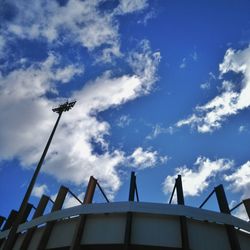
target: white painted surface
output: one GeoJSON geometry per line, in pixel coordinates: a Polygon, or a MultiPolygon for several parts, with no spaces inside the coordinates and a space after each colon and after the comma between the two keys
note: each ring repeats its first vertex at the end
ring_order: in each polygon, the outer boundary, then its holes
{"type": "Polygon", "coordinates": [[[133,213],[131,236],[131,243],[134,244],[149,245],[158,246],[181,247],[180,221],[179,217],[167,216],[155,215],[145,214],[133,213]]]}
{"type": "Polygon", "coordinates": [[[84,244],[123,244],[124,240],[126,218],[126,214],[106,214],[102,215],[98,214],[99,215],[91,215],[87,216],[84,233],[82,239],[81,243],[84,244]]]}
{"type": "Polygon", "coordinates": [[[62,220],[56,223],[53,229],[48,242],[47,248],[51,248],[62,247],[71,245],[77,221],[77,218],[72,218],[74,219],[68,219],[62,220]]]}
{"type": "Polygon", "coordinates": [[[224,225],[220,225],[213,223],[204,222],[192,220],[188,220],[188,232],[191,250],[226,250],[232,249],[230,247],[228,238],[225,226],[224,225]]]}

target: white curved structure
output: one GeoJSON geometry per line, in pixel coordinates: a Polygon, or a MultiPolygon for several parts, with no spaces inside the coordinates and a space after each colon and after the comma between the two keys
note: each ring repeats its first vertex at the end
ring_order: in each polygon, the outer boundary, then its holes
{"type": "MultiPolygon", "coordinates": [[[[231,226],[235,231],[240,244],[240,250],[250,250],[250,223],[230,215],[182,205],[175,205],[139,202],[115,202],[113,203],[88,204],[57,211],[40,217],[19,226],[19,235],[13,249],[19,249],[28,229],[36,227],[30,241],[28,249],[73,249],[73,243],[76,232],[77,224],[82,216],[85,218],[82,232],[80,236],[80,249],[184,249],[182,245],[182,237],[180,217],[186,217],[187,225],[187,232],[190,250],[228,250],[232,249],[227,231],[227,225],[231,226]],[[39,247],[39,243],[46,227],[49,223],[52,224],[46,248],[39,247]],[[130,218],[130,226],[128,231],[128,218],[130,218]],[[128,235],[129,235],[129,244],[126,243],[128,235]]],[[[0,232],[0,239],[6,238],[8,230],[0,232]]]]}

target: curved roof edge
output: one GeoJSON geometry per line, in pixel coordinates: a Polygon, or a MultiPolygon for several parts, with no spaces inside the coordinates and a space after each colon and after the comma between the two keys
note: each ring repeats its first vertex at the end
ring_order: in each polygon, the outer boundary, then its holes
{"type": "MultiPolygon", "coordinates": [[[[50,221],[59,220],[65,218],[79,215],[84,214],[93,214],[116,213],[121,213],[132,212],[154,214],[159,215],[182,216],[202,221],[206,221],[221,224],[233,225],[250,233],[250,223],[247,222],[231,215],[198,208],[188,206],[156,203],[140,202],[114,202],[112,203],[97,203],[91,204],[81,205],[74,207],[65,209],[47,214],[20,225],[18,229],[18,232],[29,229],[29,228],[43,224],[50,221]]],[[[9,230],[7,230],[0,233],[0,238],[6,237],[9,230]]]]}

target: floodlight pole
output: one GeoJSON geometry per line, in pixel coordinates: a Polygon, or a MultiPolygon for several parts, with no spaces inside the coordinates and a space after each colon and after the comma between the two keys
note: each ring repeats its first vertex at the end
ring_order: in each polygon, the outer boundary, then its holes
{"type": "Polygon", "coordinates": [[[13,224],[11,228],[5,243],[4,246],[3,250],[10,250],[12,249],[15,242],[16,235],[18,228],[18,227],[21,222],[27,205],[36,181],[37,177],[39,173],[45,158],[50,145],[57,127],[58,125],[63,112],[68,111],[75,105],[76,101],[70,103],[67,101],[66,103],[59,105],[59,107],[52,109],[52,111],[58,113],[58,117],[53,129],[51,133],[40,160],[37,165],[36,169],[30,182],[27,190],[20,207],[19,210],[17,218],[13,224]]]}

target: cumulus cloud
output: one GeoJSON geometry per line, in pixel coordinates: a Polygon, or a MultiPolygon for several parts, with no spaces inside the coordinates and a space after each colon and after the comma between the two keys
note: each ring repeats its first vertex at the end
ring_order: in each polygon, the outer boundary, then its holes
{"type": "Polygon", "coordinates": [[[41,184],[43,185],[35,185],[32,192],[32,196],[39,198],[41,198],[42,195],[47,194],[48,194],[49,190],[46,184],[41,184]]]}
{"type": "MultiPolygon", "coordinates": [[[[127,161],[127,154],[120,150],[111,149],[107,137],[110,132],[110,124],[105,121],[100,121],[98,117],[100,112],[116,107],[143,95],[149,94],[157,80],[157,70],[160,59],[160,52],[152,52],[148,41],[143,40],[134,51],[129,52],[129,59],[125,61],[131,69],[128,73],[115,75],[109,71],[104,72],[67,95],[71,99],[77,100],[75,107],[69,112],[63,114],[62,118],[42,170],[61,181],[71,182],[76,185],[86,184],[91,174],[101,181],[106,193],[111,197],[117,191],[121,184],[118,168],[123,162],[127,161]],[[97,146],[102,150],[96,150],[97,146]]],[[[28,168],[37,163],[47,139],[56,119],[56,115],[51,112],[51,108],[66,100],[55,96],[60,92],[60,83],[66,84],[76,76],[84,73],[84,67],[76,64],[65,64],[58,55],[50,53],[47,59],[41,62],[33,63],[24,59],[15,62],[15,67],[10,67],[4,72],[0,72],[0,110],[2,118],[0,122],[0,160],[11,160],[15,158],[19,160],[22,166],[28,168]]],[[[79,0],[57,1],[18,1],[10,0],[7,4],[9,9],[14,10],[12,18],[3,18],[4,36],[5,40],[0,40],[0,47],[3,48],[9,40],[14,41],[21,39],[37,42],[44,42],[55,49],[63,45],[81,45],[91,54],[99,56],[94,62],[110,62],[114,56],[118,57],[122,56],[120,49],[119,20],[120,16],[144,10],[148,5],[146,0],[138,0],[134,1],[124,0],[119,1],[116,7],[107,10],[101,7],[104,1],[100,0],[91,0],[83,1],[79,0]]]]}
{"type": "Polygon", "coordinates": [[[132,166],[137,168],[138,169],[142,169],[155,167],[157,164],[166,162],[168,159],[168,157],[159,156],[157,151],[143,150],[143,148],[141,147],[139,147],[134,150],[134,152],[128,158],[129,164],[132,166]]]}
{"type": "MultiPolygon", "coordinates": [[[[152,52],[148,43],[144,41],[141,48],[130,55],[130,62],[134,73],[117,76],[112,76],[111,72],[106,72],[95,79],[87,83],[79,90],[72,93],[70,98],[77,100],[75,107],[70,112],[64,113],[48,154],[43,171],[52,175],[60,181],[66,181],[77,185],[82,183],[86,184],[90,175],[94,176],[99,179],[106,193],[111,196],[122,185],[118,172],[118,166],[126,160],[126,155],[122,150],[109,150],[109,143],[105,138],[110,132],[110,124],[105,121],[101,121],[97,118],[99,112],[121,105],[142,95],[148,94],[157,79],[156,74],[157,68],[160,58],[159,52],[152,52]],[[102,148],[103,153],[96,153],[93,142],[102,148]],[[137,67],[134,65],[131,58],[141,65],[137,67]]],[[[1,129],[0,134],[0,150],[1,160],[17,158],[25,168],[37,163],[56,118],[55,114],[50,111],[52,107],[63,101],[59,98],[48,98],[47,93],[57,91],[58,81],[68,81],[80,72],[77,66],[60,67],[54,55],[50,55],[45,61],[34,65],[15,69],[6,75],[0,77],[0,109],[2,118],[0,122],[1,129]]]]}
{"type": "Polygon", "coordinates": [[[230,188],[235,192],[242,192],[242,199],[249,198],[250,196],[250,161],[248,161],[234,171],[232,174],[223,176],[225,180],[226,181],[230,183],[230,188]]]}
{"type": "Polygon", "coordinates": [[[29,165],[34,163],[42,149],[39,145],[44,142],[44,138],[48,137],[48,132],[52,126],[54,117],[50,110],[51,107],[56,104],[53,101],[46,98],[46,93],[56,92],[56,85],[58,81],[66,83],[71,80],[74,76],[82,73],[82,70],[76,65],[71,65],[64,67],[58,67],[59,59],[51,53],[44,62],[32,64],[26,68],[22,67],[12,71],[8,74],[4,76],[0,74],[0,110],[2,117],[0,121],[1,130],[0,131],[0,159],[5,160],[11,159],[14,156],[18,157],[23,165],[29,165]],[[67,73],[61,74],[59,73],[63,71],[67,71],[67,73]],[[33,152],[32,148],[37,148],[33,152]]]}
{"type": "Polygon", "coordinates": [[[236,51],[232,49],[228,49],[224,57],[223,62],[219,65],[220,75],[221,79],[227,72],[233,72],[237,74],[242,74],[242,80],[240,88],[240,91],[236,91],[234,87],[236,85],[230,81],[223,81],[222,86],[222,92],[217,96],[213,99],[207,103],[201,106],[197,106],[195,109],[195,113],[186,119],[181,120],[176,124],[178,128],[185,125],[189,125],[193,128],[202,133],[212,132],[216,129],[220,128],[222,124],[229,116],[238,114],[242,110],[250,106],[250,47],[243,50],[236,51]]]}
{"type": "MultiPolygon", "coordinates": [[[[250,196],[250,161],[248,161],[242,165],[235,170],[235,171],[230,174],[228,174],[224,175],[224,180],[228,182],[230,184],[229,187],[233,192],[241,193],[241,200],[246,199],[248,199],[250,196]]],[[[241,218],[245,220],[249,220],[244,205],[241,205],[236,211],[235,209],[234,215],[241,218]]],[[[232,206],[236,205],[236,202],[233,203],[232,206]]]]}
{"type": "Polygon", "coordinates": [[[183,186],[184,194],[187,196],[197,196],[201,194],[209,185],[212,178],[218,173],[229,169],[233,166],[234,162],[226,159],[211,160],[205,157],[198,157],[195,163],[193,168],[189,168],[186,166],[180,167],[175,169],[175,174],[171,176],[167,176],[163,184],[163,191],[167,194],[171,193],[173,189],[177,175],[181,175],[182,177],[183,186]]]}
{"type": "MultiPolygon", "coordinates": [[[[43,0],[34,2],[30,0],[24,1],[17,1],[11,0],[6,3],[2,3],[10,9],[15,10],[12,19],[2,23],[7,37],[10,34],[22,39],[41,39],[46,40],[49,44],[69,42],[69,43],[80,44],[90,52],[102,46],[102,51],[96,61],[102,61],[111,62],[112,58],[121,56],[120,48],[119,25],[118,16],[142,10],[147,6],[147,0],[138,0],[134,1],[128,0],[121,0],[117,8],[109,11],[102,11],[101,6],[102,0],[90,0],[86,1],[76,0],[70,0],[65,2],[65,4],[59,4],[59,1],[49,1],[43,0]]],[[[0,37],[0,49],[2,43],[0,37]]]]}

